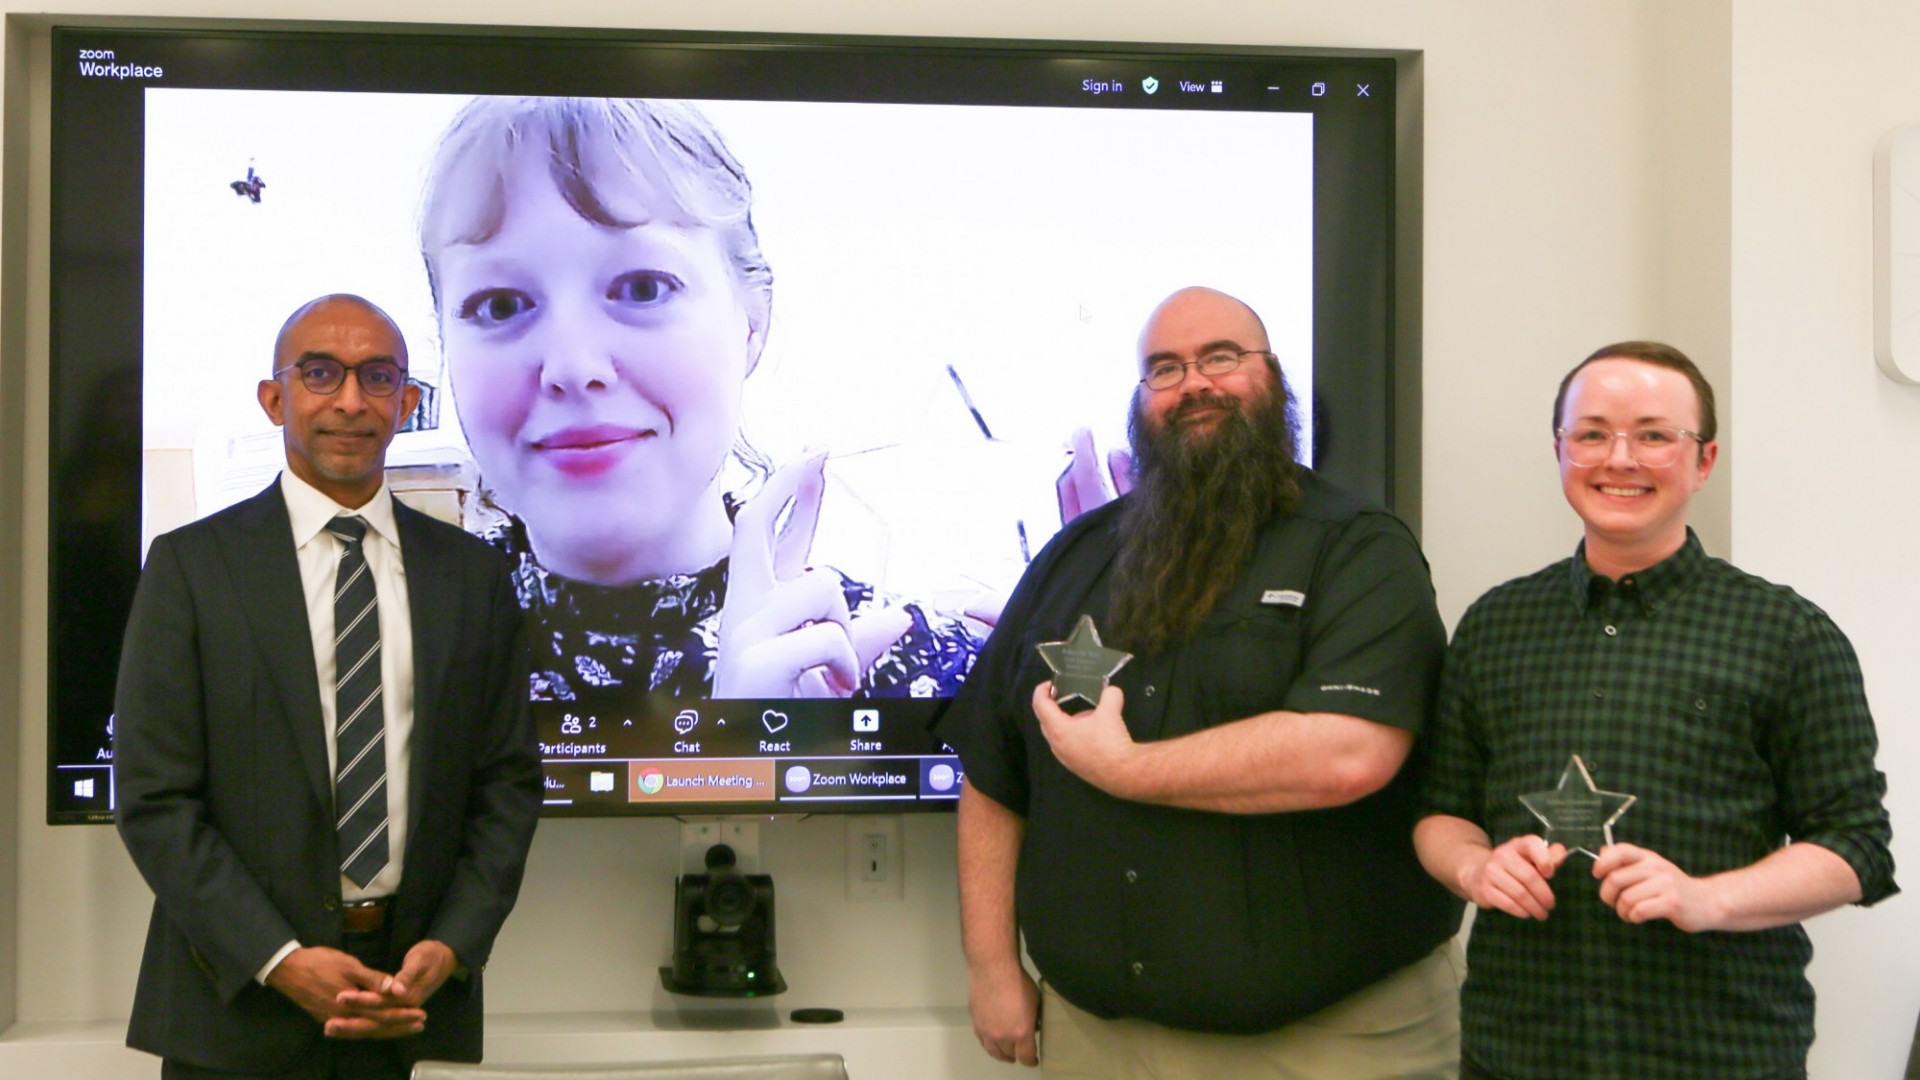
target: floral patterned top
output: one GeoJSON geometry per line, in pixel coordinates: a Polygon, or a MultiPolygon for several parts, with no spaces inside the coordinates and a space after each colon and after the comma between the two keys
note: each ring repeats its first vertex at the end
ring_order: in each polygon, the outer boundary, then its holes
{"type": "MultiPolygon", "coordinates": [[[[574,701],[611,692],[705,698],[711,690],[728,569],[726,558],[699,571],[620,586],[599,586],[566,577],[539,565],[517,521],[488,534],[487,539],[516,558],[513,578],[519,601],[533,621],[531,699],[535,701],[574,701]]],[[[948,697],[957,691],[983,643],[961,620],[908,603],[911,626],[863,675],[853,697],[948,697]]],[[[849,613],[882,606],[872,587],[839,575],[849,613]]]]}

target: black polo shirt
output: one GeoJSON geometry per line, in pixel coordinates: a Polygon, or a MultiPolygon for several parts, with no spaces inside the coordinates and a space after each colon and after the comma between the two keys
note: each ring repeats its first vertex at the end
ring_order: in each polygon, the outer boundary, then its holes
{"type": "MultiPolygon", "coordinates": [[[[1031,711],[1030,694],[1049,675],[1034,646],[1066,638],[1083,612],[1104,623],[1121,503],[1079,516],[1046,547],[1025,574],[966,684],[937,723],[939,734],[962,754],[968,784],[1027,819],[1015,890],[1019,922],[1040,973],[1068,1000],[1099,1017],[1140,1017],[1185,1030],[1248,1033],[1275,1030],[1423,957],[1456,930],[1461,906],[1419,867],[1410,841],[1414,815],[1408,769],[1384,790],[1348,806],[1316,811],[1243,815],[1174,809],[1119,800],[1079,780],[1054,758],[1031,711]]],[[[1126,722],[1138,741],[1166,739],[1272,710],[1342,713],[1418,732],[1425,722],[1445,643],[1426,565],[1410,532],[1398,520],[1302,470],[1302,508],[1276,519],[1260,539],[1254,559],[1188,644],[1163,655],[1136,656],[1113,680],[1126,693],[1126,722]]]]}

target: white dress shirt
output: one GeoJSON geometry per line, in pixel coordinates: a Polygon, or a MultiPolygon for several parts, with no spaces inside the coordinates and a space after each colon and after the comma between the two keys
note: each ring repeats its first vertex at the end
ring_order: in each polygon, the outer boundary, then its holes
{"type": "MultiPolygon", "coordinates": [[[[357,509],[346,509],[289,471],[282,471],[280,483],[289,514],[311,632],[331,777],[336,769],[336,731],[334,594],[337,567],[345,545],[325,527],[335,516],[360,516],[369,526],[361,545],[378,595],[384,713],[389,862],[363,889],[341,874],[342,898],[349,902],[392,895],[400,888],[408,825],[407,802],[414,691],[413,652],[406,576],[391,494],[384,482],[367,504],[357,509]]],[[[261,982],[299,942],[288,942],[258,973],[261,982]]]]}

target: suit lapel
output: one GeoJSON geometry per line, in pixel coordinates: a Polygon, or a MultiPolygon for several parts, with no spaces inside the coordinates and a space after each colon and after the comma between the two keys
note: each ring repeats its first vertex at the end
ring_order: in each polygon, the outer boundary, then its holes
{"type": "Polygon", "coordinates": [[[435,764],[438,726],[446,720],[438,714],[438,705],[447,699],[443,691],[463,610],[452,558],[429,517],[395,500],[395,512],[407,582],[413,650],[414,698],[408,802],[409,821],[422,822],[435,764]]]}
{"type": "Polygon", "coordinates": [[[277,478],[265,491],[240,505],[221,536],[240,606],[263,655],[263,661],[269,672],[318,805],[331,815],[332,788],[311,629],[285,502],[277,478]]]}

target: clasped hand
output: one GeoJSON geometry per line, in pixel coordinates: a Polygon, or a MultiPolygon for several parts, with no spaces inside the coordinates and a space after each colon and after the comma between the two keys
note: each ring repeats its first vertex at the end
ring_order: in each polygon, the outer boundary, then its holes
{"type": "MultiPolygon", "coordinates": [[[[1600,883],[1599,898],[1624,921],[1636,925],[1664,918],[1688,933],[1714,929],[1718,924],[1713,886],[1688,874],[1659,853],[1632,844],[1616,843],[1602,848],[1591,872],[1600,883]]],[[[1461,884],[1467,898],[1481,907],[1497,909],[1519,918],[1546,919],[1556,903],[1549,881],[1568,856],[1567,848],[1531,834],[1512,838],[1490,850],[1485,858],[1463,872],[1461,884]]]]}
{"type": "Polygon", "coordinates": [[[287,955],[269,974],[267,984],[282,993],[323,1025],[325,1036],[336,1038],[394,1038],[417,1034],[424,1029],[427,1015],[424,1005],[458,966],[453,951],[442,942],[428,940],[417,943],[408,952],[398,973],[387,974],[365,965],[347,952],[325,947],[302,947],[287,955]]]}
{"type": "Polygon", "coordinates": [[[1127,493],[1132,487],[1133,459],[1127,450],[1111,450],[1104,458],[1105,478],[1101,471],[1102,458],[1097,454],[1091,430],[1083,427],[1073,431],[1068,444],[1068,462],[1056,481],[1056,494],[1063,527],[1077,517],[1127,493]]]}
{"type": "MultiPolygon", "coordinates": [[[[865,672],[912,628],[912,616],[901,608],[881,608],[856,615],[850,614],[839,575],[807,566],[825,488],[825,453],[817,453],[775,471],[759,493],[737,512],[730,552],[727,590],[721,617],[712,693],[717,698],[844,697],[856,691],[865,672]]],[[[1070,439],[1068,465],[1055,483],[1063,524],[1127,491],[1131,485],[1131,458],[1125,451],[1114,451],[1104,458],[1108,480],[1103,480],[1091,433],[1083,427],[1070,439]]],[[[968,612],[990,624],[997,622],[999,599],[968,612]]]]}
{"type": "Polygon", "coordinates": [[[726,596],[721,613],[712,695],[722,698],[847,697],[857,689],[864,672],[912,627],[912,616],[903,609],[882,609],[853,616],[848,608],[840,575],[807,567],[825,487],[824,452],[776,470],[762,489],[736,516],[730,554],[726,596]]]}

